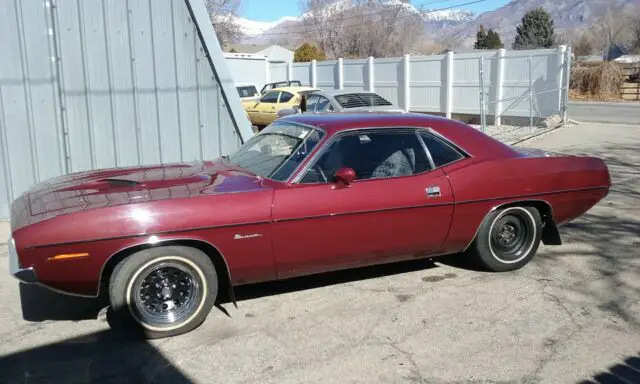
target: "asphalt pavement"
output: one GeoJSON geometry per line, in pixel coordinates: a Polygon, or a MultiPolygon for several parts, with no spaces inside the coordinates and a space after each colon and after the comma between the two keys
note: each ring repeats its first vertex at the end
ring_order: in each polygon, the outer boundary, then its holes
{"type": "MultiPolygon", "coordinates": [[[[203,326],[186,335],[154,341],[125,340],[110,332],[98,302],[62,296],[30,286],[24,286],[8,276],[6,246],[0,246],[0,383],[166,382],[237,383],[543,383],[613,382],[615,376],[640,383],[640,168],[640,126],[584,124],[559,129],[521,145],[602,156],[611,168],[614,186],[610,195],[585,215],[561,228],[563,246],[542,246],[532,263],[517,272],[500,274],[475,271],[459,256],[341,272],[275,283],[250,286],[238,290],[239,308],[227,305],[213,311],[203,326]]],[[[7,227],[3,225],[0,239],[6,239],[7,227]]]]}
{"type": "Polygon", "coordinates": [[[604,102],[588,102],[574,101],[569,103],[569,118],[581,122],[607,123],[624,124],[640,124],[640,102],[620,102],[616,103],[604,102]]]}

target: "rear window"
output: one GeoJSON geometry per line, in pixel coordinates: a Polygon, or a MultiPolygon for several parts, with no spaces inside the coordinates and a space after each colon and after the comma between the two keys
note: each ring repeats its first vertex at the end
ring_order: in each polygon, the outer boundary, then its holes
{"type": "Polygon", "coordinates": [[[435,136],[426,132],[421,132],[420,134],[429,152],[436,167],[440,167],[458,160],[464,157],[464,155],[451,146],[435,136]]]}
{"type": "Polygon", "coordinates": [[[280,98],[279,102],[281,103],[285,103],[290,101],[293,97],[294,95],[288,92],[282,92],[280,98]]]}
{"type": "Polygon", "coordinates": [[[378,106],[390,106],[393,104],[377,94],[363,93],[353,93],[349,94],[341,94],[335,96],[336,101],[345,109],[352,108],[369,107],[378,106]]]}
{"type": "Polygon", "coordinates": [[[258,93],[257,88],[254,86],[238,86],[237,89],[240,97],[252,97],[257,95],[258,93]]]}
{"type": "Polygon", "coordinates": [[[300,86],[302,85],[301,82],[302,81],[290,81],[290,85],[295,86],[300,86]]]}

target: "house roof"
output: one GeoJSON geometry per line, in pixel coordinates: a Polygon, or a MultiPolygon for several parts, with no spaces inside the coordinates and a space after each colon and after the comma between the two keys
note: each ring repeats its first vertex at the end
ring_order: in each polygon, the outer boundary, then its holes
{"type": "Polygon", "coordinates": [[[268,53],[276,47],[280,47],[284,49],[291,50],[293,49],[286,47],[276,44],[224,44],[222,48],[224,52],[228,52],[233,49],[239,53],[257,53],[264,50],[268,50],[268,53]]]}
{"type": "Polygon", "coordinates": [[[267,48],[271,46],[271,44],[224,44],[223,51],[228,52],[233,49],[239,53],[256,53],[267,48]]]}

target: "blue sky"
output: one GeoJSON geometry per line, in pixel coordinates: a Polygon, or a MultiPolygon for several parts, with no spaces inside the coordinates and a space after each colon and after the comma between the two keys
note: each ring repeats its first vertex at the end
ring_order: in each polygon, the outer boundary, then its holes
{"type": "MultiPolygon", "coordinates": [[[[300,0],[243,0],[240,12],[241,16],[252,20],[263,21],[274,21],[285,16],[298,16],[300,13],[300,0]]],[[[411,2],[416,6],[436,9],[454,6],[472,1],[473,0],[415,0],[411,2]]],[[[509,2],[509,0],[485,0],[485,1],[461,7],[459,8],[479,13],[495,9],[509,2]]]]}

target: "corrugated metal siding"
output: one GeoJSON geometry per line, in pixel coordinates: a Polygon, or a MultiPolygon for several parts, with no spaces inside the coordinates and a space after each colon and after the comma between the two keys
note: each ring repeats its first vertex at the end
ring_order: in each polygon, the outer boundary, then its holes
{"type": "Polygon", "coordinates": [[[118,1],[96,0],[7,0],[0,3],[0,81],[0,181],[0,219],[9,216],[8,202],[35,183],[64,173],[98,168],[213,158],[238,147],[240,140],[211,68],[184,0],[138,0],[118,1]]]}

